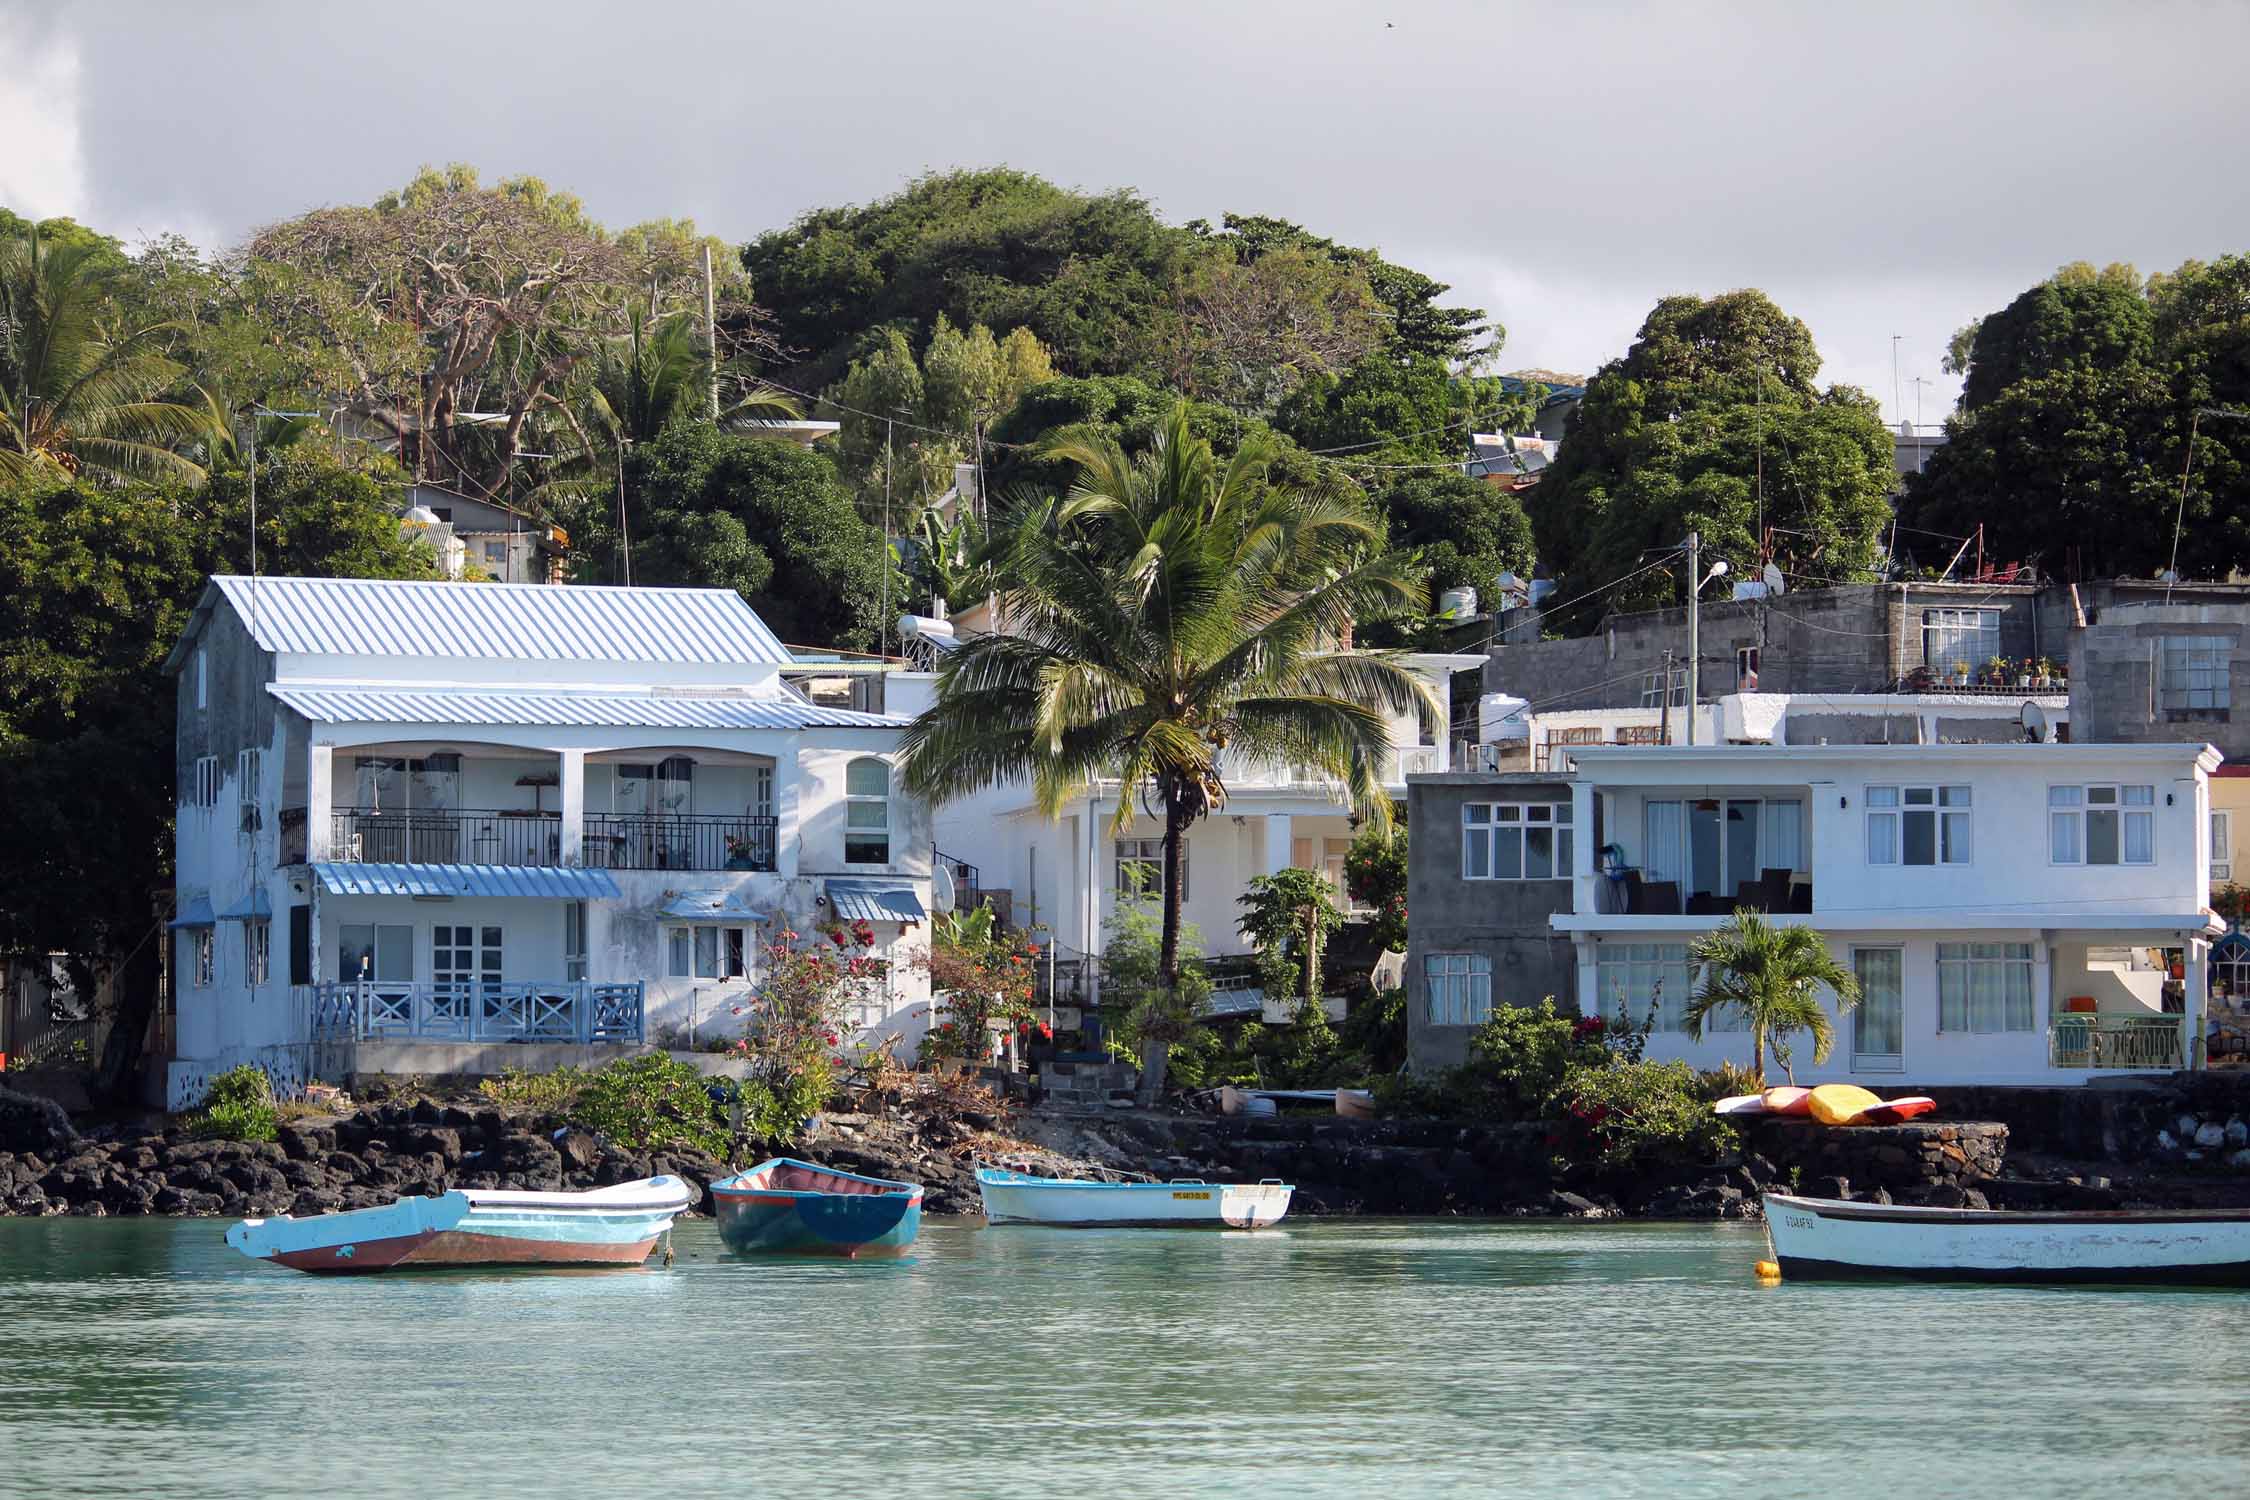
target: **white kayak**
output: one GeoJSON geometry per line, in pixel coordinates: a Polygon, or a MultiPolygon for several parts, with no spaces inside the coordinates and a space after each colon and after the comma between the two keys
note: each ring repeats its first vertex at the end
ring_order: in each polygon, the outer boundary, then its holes
{"type": "Polygon", "coordinates": [[[1768,1193],[1764,1202],[1769,1239],[1783,1278],[1802,1280],[1893,1277],[1932,1280],[2250,1285],[2250,1210],[2025,1212],[1884,1205],[1768,1193]]]}
{"type": "Polygon", "coordinates": [[[243,1219],[226,1232],[227,1243],[246,1256],[317,1274],[363,1273],[399,1267],[639,1265],[662,1235],[695,1200],[698,1189],[678,1177],[663,1175],[584,1192],[547,1192],[458,1189],[434,1196],[402,1198],[384,1206],[299,1218],[243,1219]]]}
{"type": "Polygon", "coordinates": [[[993,1224],[1034,1224],[1073,1227],[1264,1227],[1277,1222],[1287,1213],[1294,1187],[1273,1178],[1254,1184],[1219,1184],[1191,1178],[1160,1182],[1113,1182],[1050,1178],[1004,1169],[980,1168],[976,1174],[987,1220],[993,1224]]]}

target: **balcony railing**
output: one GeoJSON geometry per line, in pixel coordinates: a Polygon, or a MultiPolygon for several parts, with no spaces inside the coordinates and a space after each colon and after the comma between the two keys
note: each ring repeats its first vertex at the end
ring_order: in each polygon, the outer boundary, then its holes
{"type": "Polygon", "coordinates": [[[277,826],[277,863],[282,866],[305,864],[308,854],[308,810],[303,807],[285,807],[279,810],[277,826]]]}
{"type": "Polygon", "coordinates": [[[584,863],[590,867],[624,870],[743,870],[772,872],[777,868],[777,820],[770,816],[682,814],[643,815],[591,814],[585,818],[584,863]]]}
{"type": "Polygon", "coordinates": [[[370,980],[321,983],[310,987],[312,1032],[315,1040],[493,1042],[639,1043],[645,1038],[644,986],[639,982],[556,981],[552,982],[488,981],[393,982],[370,980]]]}
{"type": "Polygon", "coordinates": [[[346,809],[333,814],[329,859],[352,863],[460,864],[556,867],[561,861],[561,822],[558,814],[511,811],[388,812],[371,809],[346,809]]]}
{"type": "Polygon", "coordinates": [[[2084,1012],[2053,1016],[2049,1029],[2050,1066],[2061,1068],[2107,1068],[2158,1071],[2184,1068],[2183,1019],[2174,1015],[2131,1015],[2084,1012]]]}

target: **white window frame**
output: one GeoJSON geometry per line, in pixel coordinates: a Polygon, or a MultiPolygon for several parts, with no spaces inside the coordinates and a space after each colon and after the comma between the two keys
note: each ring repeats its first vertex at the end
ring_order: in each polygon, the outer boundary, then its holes
{"type": "Polygon", "coordinates": [[[208,664],[207,651],[200,645],[195,653],[195,707],[199,710],[208,709],[208,664]]]}
{"type": "Polygon", "coordinates": [[[1757,646],[1743,646],[1736,649],[1736,691],[1741,692],[1758,692],[1759,671],[1763,649],[1757,646]]]}
{"type": "Polygon", "coordinates": [[[844,793],[845,817],[843,860],[847,865],[874,866],[891,864],[893,831],[890,815],[893,788],[892,767],[879,756],[853,757],[845,767],[844,793]],[[881,794],[855,793],[851,790],[851,776],[855,769],[870,765],[881,768],[885,786],[881,794]],[[871,843],[878,838],[882,841],[883,857],[877,860],[853,859],[852,850],[854,842],[871,843]],[[880,819],[880,823],[853,825],[854,814],[871,808],[880,819]]]}
{"type": "MultiPolygon", "coordinates": [[[[1641,707],[1646,708],[1660,708],[1666,706],[1666,669],[1658,668],[1642,673],[1641,707]]],[[[1688,671],[1684,665],[1670,668],[1670,707],[1686,707],[1688,671]]]]}
{"type": "Polygon", "coordinates": [[[2155,787],[2151,784],[2096,783],[2092,784],[2053,784],[2048,787],[2048,853],[2051,866],[2146,866],[2155,864],[2154,841],[2155,787]],[[2093,836],[2098,818],[2115,823],[2109,841],[2114,859],[2094,859],[2093,836]],[[2130,857],[2137,832],[2142,854],[2139,858],[2130,857]]]}
{"type": "Polygon", "coordinates": [[[1937,948],[1939,1034],[2018,1034],[2038,1029],[2037,975],[2034,964],[2034,949],[2031,943],[1938,943],[1937,948]],[[2008,998],[2001,994],[2002,1011],[1997,1025],[1980,1025],[1970,1010],[1974,976],[1979,969],[2000,966],[2020,970],[2025,984],[2019,1012],[2020,1024],[2013,1024],[2006,1012],[2008,998]],[[1957,1007],[1959,1025],[1947,1026],[1948,1011],[1957,1007]],[[1947,995],[1949,984],[1960,988],[1951,999],[1947,995]]]}
{"type": "Polygon", "coordinates": [[[1973,789],[1967,784],[1890,784],[1866,785],[1863,795],[1867,864],[1876,866],[1919,867],[1968,867],[1974,863],[1973,789]],[[1908,861],[1905,837],[1909,819],[1924,816],[1932,818],[1931,847],[1933,858],[1926,861],[1908,861]]]}
{"type": "Polygon", "coordinates": [[[2209,814],[2210,850],[2210,878],[2215,882],[2232,882],[2231,855],[2231,809],[2212,809],[2209,814]]]}
{"type": "MultiPolygon", "coordinates": [[[[1654,1012],[1653,1031],[1678,1032],[1684,1028],[1684,1009],[1697,984],[1697,967],[1689,962],[1686,942],[1602,942],[1596,950],[1596,1013],[1613,1021],[1622,1020],[1638,1026],[1654,1012]],[[1660,982],[1664,987],[1660,994],[1654,986],[1660,982]]],[[[1730,1006],[1714,1012],[1705,1029],[1712,1032],[1745,1030],[1746,1026],[1730,1006]]]]}
{"type": "Polygon", "coordinates": [[[2163,713],[2199,717],[2223,715],[2231,708],[2231,662],[2235,642],[2223,636],[2183,635],[2162,637],[2155,643],[2159,707],[2163,713]]]}
{"type": "Polygon", "coordinates": [[[268,982],[270,975],[270,922],[265,920],[251,920],[244,923],[246,972],[247,982],[252,986],[261,986],[268,982]]]}
{"type": "Polygon", "coordinates": [[[1568,800],[1553,802],[1464,803],[1461,813],[1461,875],[1463,880],[1525,882],[1570,879],[1574,873],[1575,835],[1573,803],[1568,800]],[[1542,875],[1528,874],[1533,834],[1546,832],[1550,872],[1542,875]],[[1514,833],[1512,869],[1503,869],[1503,833],[1514,833]]]}
{"type": "Polygon", "coordinates": [[[564,903],[564,978],[568,981],[584,981],[588,975],[588,903],[581,900],[564,903]]]}
{"type": "Polygon", "coordinates": [[[262,751],[256,747],[239,750],[237,760],[237,803],[239,808],[252,808],[258,805],[262,760],[262,751]]]}
{"type": "Polygon", "coordinates": [[[1992,608],[1925,608],[1922,612],[1923,665],[1932,672],[1951,676],[1956,663],[1965,664],[1971,675],[1980,670],[1986,661],[2001,654],[2000,630],[2002,610],[1992,608]],[[1933,638],[1939,647],[1933,652],[1933,638]]]}
{"type": "MultiPolygon", "coordinates": [[[[1133,898],[1155,899],[1161,897],[1163,884],[1163,841],[1160,837],[1113,840],[1113,894],[1120,899],[1133,898]],[[1128,874],[1143,869],[1147,874],[1128,874]]],[[[1180,851],[1181,901],[1188,901],[1191,889],[1189,843],[1183,835],[1180,851]]]]}
{"type": "Polygon", "coordinates": [[[1474,1026],[1490,1018],[1493,1010],[1491,955],[1466,952],[1434,952],[1425,955],[1423,967],[1426,1013],[1431,1025],[1474,1026]]]}
{"type": "Polygon", "coordinates": [[[670,923],[665,930],[664,946],[667,977],[716,984],[747,984],[752,980],[756,945],[750,929],[736,923],[670,923]]]}
{"type": "Polygon", "coordinates": [[[196,758],[194,763],[191,805],[206,808],[215,807],[221,780],[219,758],[213,754],[196,758]]]}
{"type": "Polygon", "coordinates": [[[190,928],[191,950],[191,986],[197,989],[208,989],[214,986],[216,974],[215,934],[212,927],[190,928]]]}

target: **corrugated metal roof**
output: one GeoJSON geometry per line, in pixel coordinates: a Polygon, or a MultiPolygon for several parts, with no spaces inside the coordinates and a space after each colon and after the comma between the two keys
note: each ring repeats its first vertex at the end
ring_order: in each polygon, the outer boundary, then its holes
{"type": "Polygon", "coordinates": [[[322,889],[337,895],[433,897],[518,897],[540,899],[618,899],[621,891],[606,870],[569,867],[525,867],[451,864],[369,864],[322,862],[310,866],[322,889]]]}
{"type": "MultiPolygon", "coordinates": [[[[738,594],[730,590],[273,577],[256,580],[255,639],[266,650],[293,653],[539,661],[597,661],[788,666],[794,659],[738,594]]],[[[251,616],[251,579],[228,575],[213,577],[212,585],[248,623],[251,616]]]]}
{"type": "Polygon", "coordinates": [[[865,878],[828,878],[824,885],[833,915],[840,921],[867,921],[920,922],[926,919],[926,912],[912,883],[906,880],[865,878]]]}
{"type": "Polygon", "coordinates": [[[658,908],[659,915],[675,920],[713,922],[723,921],[763,923],[769,919],[767,914],[744,904],[741,893],[713,890],[672,893],[658,908]]]}
{"type": "Polygon", "coordinates": [[[822,707],[795,697],[744,697],[625,694],[516,693],[460,689],[395,689],[371,687],[311,687],[272,685],[273,696],[317,723],[424,723],[490,726],[591,727],[709,729],[902,728],[911,721],[902,717],[822,707]]]}
{"type": "Polygon", "coordinates": [[[209,927],[216,924],[211,903],[206,896],[197,896],[179,905],[177,914],[169,925],[173,928],[209,927]]]}

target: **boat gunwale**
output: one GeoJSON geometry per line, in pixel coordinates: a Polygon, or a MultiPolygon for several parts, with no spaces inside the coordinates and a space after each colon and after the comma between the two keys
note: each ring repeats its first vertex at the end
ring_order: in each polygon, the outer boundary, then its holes
{"type": "Polygon", "coordinates": [[[2250,1208],[2170,1210],[2004,1210],[1875,1204],[1770,1193],[1765,1195],[1769,1216],[1773,1204],[1810,1213],[1818,1217],[1857,1222],[1982,1227],[2011,1227],[2035,1225],[2083,1225],[2090,1226],[2186,1224],[2240,1224],[2250,1228],[2250,1208]]]}
{"type": "Polygon", "coordinates": [[[1179,1188],[1194,1188],[1230,1192],[1245,1192],[1261,1189],[1294,1191],[1294,1185],[1278,1179],[1265,1179],[1255,1183],[1226,1183],[1197,1178],[1188,1178],[1141,1182],[1118,1182],[1026,1176],[992,1168],[979,1168],[975,1177],[980,1186],[1041,1189],[1086,1189],[1146,1191],[1168,1191],[1179,1188]]]}
{"type": "Polygon", "coordinates": [[[926,1191],[923,1184],[876,1177],[790,1158],[773,1158],[725,1179],[711,1183],[709,1189],[713,1197],[810,1199],[817,1198],[836,1198],[849,1200],[906,1197],[910,1203],[922,1200],[926,1191]],[[752,1185],[745,1181],[761,1172],[785,1167],[796,1167],[828,1176],[877,1186],[884,1191],[870,1193],[841,1193],[825,1190],[752,1185]]]}

